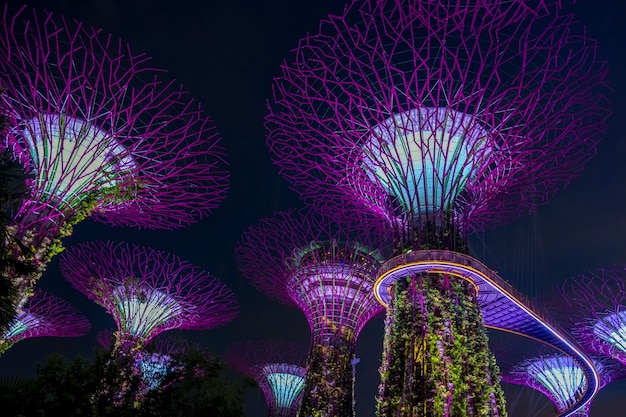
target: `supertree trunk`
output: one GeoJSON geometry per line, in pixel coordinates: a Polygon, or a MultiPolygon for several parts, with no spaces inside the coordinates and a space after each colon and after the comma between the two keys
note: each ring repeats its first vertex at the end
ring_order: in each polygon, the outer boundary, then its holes
{"type": "MultiPolygon", "coordinates": [[[[477,290],[469,281],[444,273],[415,273],[409,274],[394,283],[387,311],[377,411],[379,417],[501,417],[506,416],[505,401],[494,356],[490,351],[482,313],[477,298],[477,290]]],[[[398,231],[395,246],[396,253],[414,250],[445,249],[461,253],[468,253],[464,232],[456,227],[448,216],[441,222],[432,220],[421,226],[417,225],[403,233],[398,231]]]]}
{"type": "Polygon", "coordinates": [[[355,357],[355,342],[353,337],[337,334],[318,337],[312,344],[307,364],[308,368],[301,407],[298,416],[303,417],[346,417],[354,415],[353,406],[354,395],[353,390],[353,361],[355,357]]]}
{"type": "Polygon", "coordinates": [[[381,384],[379,388],[378,416],[420,416],[445,417],[478,416],[500,417],[506,415],[503,394],[499,384],[499,377],[493,356],[489,351],[480,308],[477,304],[474,289],[470,284],[460,279],[441,274],[421,274],[396,283],[392,300],[387,309],[386,333],[381,371],[381,384]]]}

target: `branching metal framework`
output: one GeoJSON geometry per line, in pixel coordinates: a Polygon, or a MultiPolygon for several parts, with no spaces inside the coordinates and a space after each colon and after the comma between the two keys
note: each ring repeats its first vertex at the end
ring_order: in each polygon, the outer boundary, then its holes
{"type": "Polygon", "coordinates": [[[303,402],[306,407],[311,391],[323,397],[320,402],[334,410],[343,405],[352,409],[352,371],[350,362],[353,358],[357,338],[364,325],[374,316],[384,310],[376,300],[373,287],[377,271],[382,262],[380,247],[384,240],[384,234],[368,223],[360,221],[337,223],[330,218],[318,215],[312,210],[303,210],[299,212],[278,212],[274,217],[261,220],[257,226],[249,228],[242,236],[236,250],[236,258],[242,272],[258,289],[273,298],[301,309],[309,322],[312,338],[307,388],[303,402]],[[337,385],[336,391],[345,390],[337,399],[329,399],[315,385],[321,382],[321,373],[326,374],[325,378],[337,385]]]}
{"type": "Polygon", "coordinates": [[[587,349],[597,354],[612,358],[626,365],[626,265],[616,265],[605,268],[601,268],[579,276],[570,278],[558,289],[559,299],[554,303],[558,305],[563,320],[568,323],[572,333],[587,349]]]}
{"type": "Polygon", "coordinates": [[[60,265],[62,274],[76,289],[107,310],[114,318],[117,328],[116,346],[125,352],[141,348],[156,335],[171,329],[203,330],[213,328],[231,321],[236,316],[238,309],[236,301],[230,289],[201,269],[171,254],[149,248],[109,241],[105,242],[91,242],[73,246],[62,254],[60,265]]]}
{"type": "Polygon", "coordinates": [[[37,251],[32,257],[15,244],[13,257],[31,262],[43,271],[50,257],[57,253],[58,238],[70,233],[73,225],[88,216],[112,225],[164,229],[179,228],[193,223],[219,205],[226,193],[228,176],[225,170],[224,153],[218,134],[197,103],[174,80],[170,81],[163,70],[151,68],[149,56],[134,53],[122,41],[80,23],[23,7],[15,12],[5,5],[0,26],[0,74],[6,93],[1,96],[3,114],[8,117],[8,133],[0,142],[0,150],[7,150],[34,178],[28,183],[32,194],[23,203],[8,231],[37,251]]]}
{"type": "Polygon", "coordinates": [[[358,220],[352,223],[337,223],[332,218],[318,215],[314,211],[306,209],[299,211],[278,212],[272,217],[261,220],[256,227],[250,227],[242,236],[236,248],[236,259],[242,272],[261,292],[278,301],[299,307],[304,313],[310,325],[314,338],[340,334],[351,340],[355,340],[365,324],[375,315],[384,311],[375,298],[373,286],[377,271],[383,261],[380,249],[385,237],[358,220]]]}
{"type": "Polygon", "coordinates": [[[260,340],[235,343],[226,349],[223,355],[224,360],[236,370],[254,379],[259,385],[266,399],[269,417],[295,417],[300,405],[305,382],[305,366],[307,351],[305,347],[292,343],[281,341],[260,340]]]}
{"type": "Polygon", "coordinates": [[[351,202],[402,226],[453,221],[461,231],[479,230],[505,222],[540,203],[580,171],[584,162],[594,155],[597,140],[607,128],[606,66],[596,61],[596,43],[573,30],[573,16],[556,14],[557,5],[551,1],[536,1],[532,8],[525,2],[475,0],[461,3],[451,0],[435,2],[383,0],[357,1],[342,14],[322,21],[319,33],[301,39],[292,61],[282,64],[282,75],[276,78],[266,123],[269,132],[267,142],[282,173],[302,196],[337,209],[351,202]]]}
{"type": "MultiPolygon", "coordinates": [[[[595,154],[595,144],[606,129],[608,115],[605,80],[608,68],[596,59],[596,43],[576,31],[573,16],[561,13],[558,1],[436,1],[367,0],[352,3],[341,15],[322,20],[319,32],[301,39],[292,60],[282,65],[282,74],[276,78],[267,118],[268,142],[280,171],[304,198],[332,212],[365,210],[394,227],[394,255],[418,249],[446,249],[463,253],[468,233],[501,224],[542,203],[563,184],[578,174],[586,161],[595,154]]],[[[393,304],[388,308],[387,335],[383,360],[381,394],[390,402],[378,406],[382,415],[395,415],[390,400],[395,377],[387,372],[413,360],[410,356],[395,357],[402,347],[388,340],[403,325],[393,304]]],[[[405,400],[419,391],[449,389],[443,386],[392,394],[406,402],[398,406],[407,415],[429,397],[405,400]]],[[[435,276],[397,275],[398,282],[409,280],[409,293],[435,276]]],[[[397,303],[426,305],[437,300],[419,294],[397,303]]],[[[444,369],[443,382],[454,369],[444,369]]],[[[451,360],[446,349],[442,361],[451,360]]]]}
{"type": "Polygon", "coordinates": [[[53,336],[60,337],[77,337],[85,334],[91,329],[88,319],[67,302],[47,292],[37,290],[26,305],[17,316],[9,325],[9,330],[0,337],[0,354],[17,342],[29,338],[53,336]]]}
{"type": "MultiPolygon", "coordinates": [[[[502,380],[510,383],[528,386],[541,392],[549,398],[560,412],[567,410],[575,403],[578,396],[584,390],[585,380],[583,371],[570,356],[559,354],[545,354],[532,358],[525,359],[503,374],[502,380]]],[[[626,367],[618,362],[604,358],[594,358],[594,364],[600,375],[599,390],[612,382],[626,377],[626,367]]],[[[572,416],[589,417],[590,402],[572,416]]]]}

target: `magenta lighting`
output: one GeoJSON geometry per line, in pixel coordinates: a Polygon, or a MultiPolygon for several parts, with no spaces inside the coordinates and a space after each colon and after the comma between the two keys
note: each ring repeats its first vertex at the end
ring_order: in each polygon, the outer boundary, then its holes
{"type": "Polygon", "coordinates": [[[236,249],[236,257],[242,273],[261,291],[273,298],[301,309],[308,320],[312,337],[305,390],[303,395],[302,414],[322,409],[331,415],[353,415],[353,370],[350,362],[354,359],[356,341],[364,325],[374,316],[384,310],[376,300],[373,287],[377,271],[382,261],[379,249],[382,242],[382,234],[378,234],[372,225],[358,220],[339,224],[310,210],[298,212],[277,212],[274,217],[261,220],[257,226],[249,228],[243,235],[236,249]]]}
{"type": "Polygon", "coordinates": [[[568,279],[558,291],[560,297],[559,306],[563,316],[568,322],[575,337],[589,350],[597,354],[612,358],[626,365],[626,265],[617,265],[606,268],[602,268],[568,279]]]}
{"type": "Polygon", "coordinates": [[[259,340],[235,343],[227,348],[223,355],[225,361],[236,370],[254,379],[259,385],[266,399],[269,417],[296,417],[300,405],[305,382],[305,366],[307,351],[305,347],[292,343],[280,341],[259,340]]]}
{"type": "Polygon", "coordinates": [[[172,329],[205,330],[230,322],[236,316],[238,307],[231,290],[218,280],[199,268],[171,254],[139,246],[113,242],[91,242],[73,246],[62,254],[60,265],[62,274],[76,289],[107,310],[113,317],[117,327],[116,346],[122,353],[142,348],[147,342],[160,333],[172,329]]]}
{"type": "MultiPolygon", "coordinates": [[[[46,12],[36,12],[24,7],[15,12],[4,6],[0,28],[0,77],[5,90],[0,105],[9,122],[8,134],[0,140],[0,149],[8,151],[34,178],[28,182],[32,194],[24,202],[8,230],[26,245],[36,249],[33,256],[14,243],[10,256],[33,264],[42,271],[50,258],[60,251],[60,238],[71,233],[72,226],[88,216],[111,225],[159,229],[179,228],[195,222],[212,211],[224,198],[228,179],[220,139],[212,123],[203,113],[198,103],[162,70],[153,68],[149,57],[131,52],[127,44],[98,30],[46,12]]],[[[28,285],[15,276],[19,288],[28,285]]]]}
{"type": "MultiPolygon", "coordinates": [[[[576,24],[572,16],[559,11],[559,1],[537,1],[531,8],[523,1],[439,1],[368,0],[352,2],[341,15],[322,20],[319,31],[302,39],[274,82],[266,124],[268,131],[267,143],[282,174],[303,198],[332,213],[364,210],[392,226],[394,255],[399,257],[411,252],[441,250],[467,253],[467,234],[503,223],[543,203],[566,182],[580,173],[585,162],[594,155],[596,143],[607,128],[606,66],[596,60],[597,47],[576,24]]],[[[504,406],[489,352],[475,291],[467,282],[446,272],[419,273],[395,257],[387,262],[404,269],[390,288],[378,410],[378,416],[408,416],[425,408],[424,415],[446,414],[461,406],[467,414],[478,414],[484,406],[494,415],[502,415],[504,406]],[[467,353],[453,345],[459,337],[467,338],[467,353]],[[471,364],[481,363],[472,372],[458,373],[471,364]],[[405,348],[403,333],[416,342],[405,348]],[[469,382],[478,378],[486,384],[478,386],[469,382]],[[439,319],[431,317],[434,311],[443,312],[439,319]],[[473,396],[473,404],[467,405],[466,397],[473,396]]]]}
{"type": "Polygon", "coordinates": [[[509,220],[543,201],[581,170],[583,163],[595,154],[595,144],[606,129],[607,109],[605,79],[607,67],[595,61],[596,44],[573,30],[573,16],[553,14],[558,2],[541,1],[531,9],[523,1],[497,1],[475,0],[461,5],[452,0],[434,2],[371,0],[354,2],[341,16],[333,16],[320,24],[320,32],[301,39],[293,58],[282,65],[282,74],[274,80],[274,95],[266,121],[269,132],[267,141],[281,172],[303,196],[338,210],[346,200],[368,209],[403,228],[431,222],[453,221],[462,231],[481,229],[509,220]]]}
{"type": "Polygon", "coordinates": [[[67,302],[53,295],[38,289],[8,327],[8,331],[0,336],[0,354],[17,342],[29,338],[54,336],[59,337],[77,337],[86,334],[90,328],[90,324],[86,317],[79,312],[67,302]]]}
{"type": "MultiPolygon", "coordinates": [[[[577,393],[583,391],[585,382],[582,369],[578,365],[571,357],[559,354],[547,354],[525,360],[511,368],[509,372],[504,373],[502,380],[510,383],[528,386],[541,392],[549,398],[555,405],[559,412],[569,409],[576,400],[577,393]]],[[[614,381],[626,377],[626,368],[618,362],[604,358],[594,358],[594,365],[600,376],[600,389],[614,381]]],[[[591,402],[588,402],[582,410],[570,415],[580,417],[588,417],[591,402]]]]}

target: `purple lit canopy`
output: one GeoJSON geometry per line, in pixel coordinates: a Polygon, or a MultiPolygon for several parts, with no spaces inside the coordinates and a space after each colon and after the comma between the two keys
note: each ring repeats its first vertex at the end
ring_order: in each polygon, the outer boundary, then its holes
{"type": "Polygon", "coordinates": [[[595,144],[606,128],[606,66],[595,60],[596,44],[572,28],[572,15],[558,15],[556,1],[538,1],[531,8],[523,1],[434,1],[369,0],[353,2],[342,15],[329,17],[321,23],[319,32],[303,38],[274,83],[274,95],[266,121],[269,134],[267,142],[282,173],[302,196],[337,211],[349,205],[364,207],[402,229],[431,222],[437,225],[450,221],[466,232],[505,222],[542,202],[581,170],[583,164],[595,153],[595,144]]]}
{"type": "Polygon", "coordinates": [[[612,267],[602,268],[569,279],[559,288],[557,301],[563,320],[567,320],[575,336],[586,348],[595,353],[612,358],[626,365],[626,265],[617,265],[612,267]]]}
{"type": "Polygon", "coordinates": [[[139,246],[112,242],[88,242],[71,247],[62,254],[60,266],[63,275],[76,289],[107,310],[113,317],[117,326],[117,345],[124,350],[143,347],[154,336],[171,329],[203,330],[213,328],[233,320],[239,310],[232,292],[222,283],[197,267],[171,254],[139,246]]]}
{"type": "Polygon", "coordinates": [[[148,56],[133,53],[124,42],[78,22],[23,8],[14,14],[5,5],[0,33],[0,81],[7,91],[3,96],[3,107],[11,127],[0,146],[10,151],[35,177],[31,184],[32,196],[20,210],[21,227],[28,229],[44,215],[59,225],[83,203],[93,204],[94,218],[113,225],[168,229],[189,225],[221,203],[227,187],[227,179],[218,134],[197,103],[174,81],[169,80],[163,70],[151,68],[148,56]]]}
{"type": "MultiPolygon", "coordinates": [[[[575,400],[577,391],[582,391],[584,382],[583,370],[573,361],[571,357],[559,354],[547,354],[524,360],[503,374],[502,379],[505,382],[528,386],[541,392],[549,398],[561,412],[569,408],[575,400]]],[[[599,388],[603,388],[611,382],[626,377],[626,368],[618,362],[603,358],[596,358],[593,362],[601,377],[599,388]]],[[[586,405],[584,410],[574,415],[578,416],[588,416],[591,402],[586,405]]]]}
{"type": "Polygon", "coordinates": [[[8,331],[0,336],[0,352],[4,351],[17,342],[29,338],[54,336],[59,337],[77,337],[86,334],[90,328],[90,324],[86,317],[80,313],[67,302],[47,292],[37,290],[17,316],[8,326],[8,331]]]}
{"type": "Polygon", "coordinates": [[[342,334],[348,339],[355,340],[363,327],[373,316],[382,312],[383,308],[375,299],[373,286],[377,271],[382,261],[380,249],[383,242],[382,233],[377,236],[376,230],[358,221],[340,224],[311,210],[277,212],[273,217],[261,220],[256,227],[250,227],[242,236],[236,250],[236,259],[243,274],[261,291],[270,297],[287,304],[298,306],[304,312],[315,338],[327,333],[342,334]]]}
{"type": "Polygon", "coordinates": [[[376,300],[373,288],[379,267],[384,260],[380,249],[385,241],[383,232],[362,217],[344,218],[340,222],[310,210],[279,212],[271,218],[265,218],[255,227],[250,227],[242,236],[236,248],[236,258],[242,272],[258,289],[271,297],[300,308],[307,318],[311,331],[311,347],[307,364],[308,368],[300,413],[307,415],[317,410],[322,410],[329,415],[353,415],[354,360],[357,339],[365,324],[384,309],[376,300]]]}
{"type": "Polygon", "coordinates": [[[270,417],[295,417],[300,405],[301,396],[305,383],[305,365],[307,353],[306,347],[288,342],[264,340],[239,342],[228,347],[224,353],[224,360],[238,371],[253,378],[259,385],[265,396],[270,417]]]}

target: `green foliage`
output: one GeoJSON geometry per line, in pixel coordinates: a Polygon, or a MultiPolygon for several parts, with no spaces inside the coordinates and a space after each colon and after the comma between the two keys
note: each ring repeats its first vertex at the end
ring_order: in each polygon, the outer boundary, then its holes
{"type": "Polygon", "coordinates": [[[5,244],[0,267],[2,274],[12,287],[13,292],[4,299],[0,293],[0,299],[13,306],[21,306],[32,295],[32,291],[36,283],[53,257],[60,253],[64,250],[62,238],[71,235],[74,226],[92,213],[97,201],[97,196],[94,194],[82,200],[71,216],[65,220],[55,236],[38,236],[33,229],[19,231],[19,225],[5,226],[5,244]]]}
{"type": "Polygon", "coordinates": [[[2,389],[0,400],[10,408],[3,409],[2,415],[26,417],[172,417],[183,416],[187,417],[204,416],[243,417],[241,389],[232,383],[226,382],[222,376],[222,363],[193,352],[180,359],[186,364],[174,375],[169,375],[165,388],[153,391],[144,397],[138,396],[140,385],[139,377],[131,369],[131,360],[112,357],[108,352],[98,351],[94,362],[80,357],[70,362],[59,356],[51,356],[46,364],[38,367],[36,377],[15,388],[2,389]]]}
{"type": "MultiPolygon", "coordinates": [[[[21,165],[12,160],[8,152],[2,152],[0,156],[0,227],[3,231],[0,243],[0,333],[6,332],[9,324],[17,314],[15,301],[17,297],[18,291],[12,280],[9,278],[8,271],[12,270],[24,274],[32,273],[29,265],[8,256],[8,243],[12,240],[7,231],[7,227],[11,220],[9,210],[17,210],[29,192],[26,182],[29,177],[24,171],[21,165]]],[[[0,133],[6,126],[6,119],[0,117],[0,133]]]]}
{"type": "Polygon", "coordinates": [[[298,415],[304,417],[353,416],[353,376],[352,361],[355,357],[353,338],[347,338],[340,333],[329,335],[323,340],[319,340],[313,343],[309,356],[307,366],[307,371],[301,406],[298,415]]]}
{"type": "Polygon", "coordinates": [[[377,416],[412,417],[460,417],[479,416],[483,417],[506,416],[502,391],[499,385],[498,371],[493,356],[488,349],[486,333],[483,328],[481,311],[477,304],[470,284],[462,280],[438,274],[426,274],[395,283],[393,301],[389,307],[377,408],[377,416]]]}

